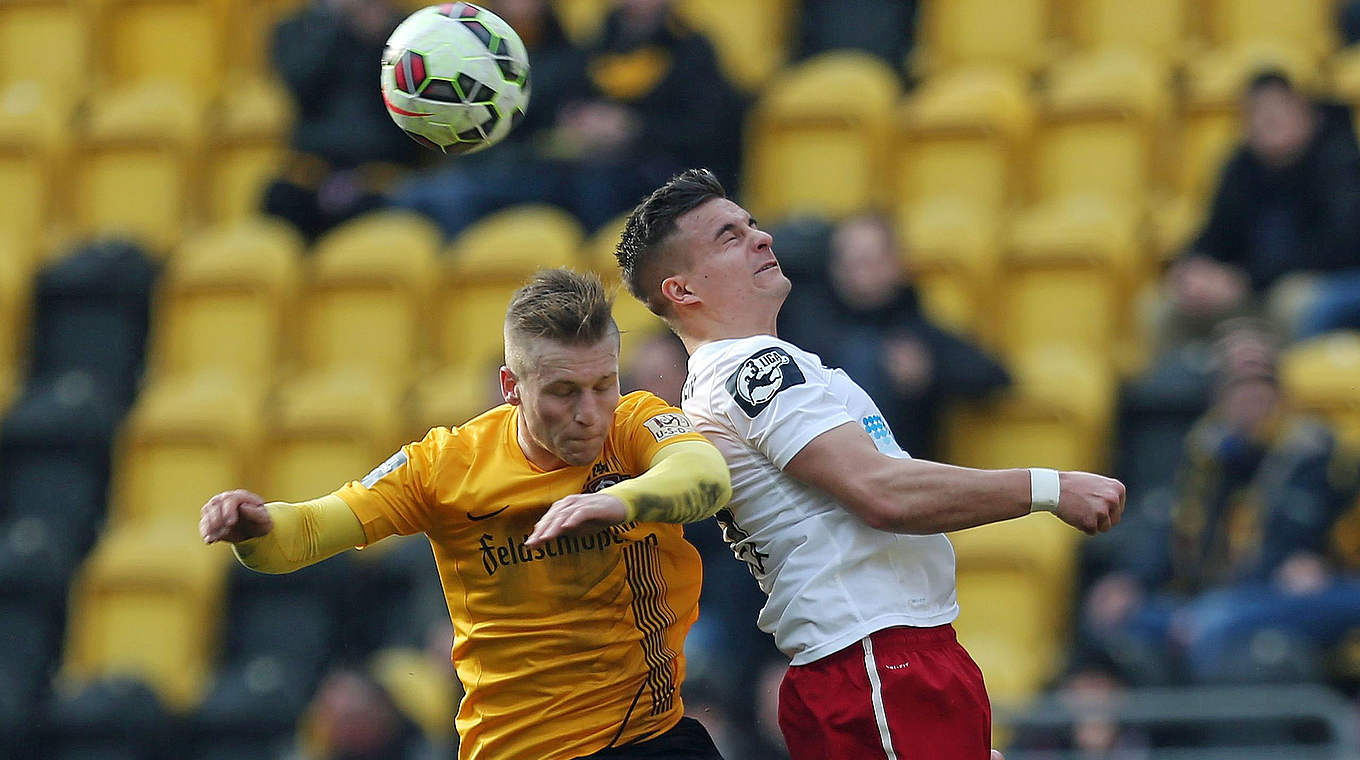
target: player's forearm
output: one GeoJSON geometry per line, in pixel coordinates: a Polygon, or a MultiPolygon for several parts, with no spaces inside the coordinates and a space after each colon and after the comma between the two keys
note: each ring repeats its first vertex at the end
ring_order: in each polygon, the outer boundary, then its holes
{"type": "Polygon", "coordinates": [[[885,476],[864,478],[860,496],[875,518],[869,522],[877,528],[903,534],[925,534],[960,530],[1019,517],[1029,513],[1032,507],[1031,476],[1028,470],[977,470],[922,460],[898,460],[885,476]]]}
{"type": "Polygon", "coordinates": [[[367,543],[362,525],[347,504],[337,496],[329,495],[318,499],[294,504],[277,502],[266,504],[272,521],[272,529],[266,535],[233,544],[233,549],[240,562],[247,567],[260,572],[274,574],[291,572],[323,560],[350,548],[367,543]]]}
{"type": "Polygon", "coordinates": [[[697,441],[685,441],[662,448],[646,472],[636,478],[622,482],[601,491],[620,499],[628,507],[628,519],[647,522],[690,523],[709,517],[726,505],[731,495],[730,473],[720,452],[710,444],[697,441]]]}

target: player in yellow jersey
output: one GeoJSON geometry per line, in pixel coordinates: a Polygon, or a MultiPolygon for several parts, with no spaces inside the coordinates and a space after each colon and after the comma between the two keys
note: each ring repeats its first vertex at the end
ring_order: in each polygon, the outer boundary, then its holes
{"type": "Polygon", "coordinates": [[[603,286],[594,275],[547,269],[514,295],[505,320],[506,364],[499,373],[505,404],[454,428],[436,427],[420,442],[408,444],[365,477],[318,499],[297,504],[269,503],[246,490],[221,493],[204,504],[199,530],[205,542],[230,541],[242,564],[267,573],[287,572],[391,535],[425,533],[433,547],[454,629],[452,659],[466,693],[457,717],[461,760],[563,760],[579,758],[722,760],[703,726],[683,716],[680,688],[685,672],[683,639],[696,617],[701,578],[700,556],[683,537],[681,523],[703,519],[724,506],[732,488],[721,454],[697,433],[681,411],[644,390],[620,397],[618,375],[619,336],[603,286]]]}

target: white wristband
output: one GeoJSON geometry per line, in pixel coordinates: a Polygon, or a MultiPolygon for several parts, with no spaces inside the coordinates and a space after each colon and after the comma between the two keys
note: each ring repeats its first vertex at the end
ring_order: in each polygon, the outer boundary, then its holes
{"type": "Polygon", "coordinates": [[[1058,505],[1061,491],[1059,474],[1056,470],[1044,468],[1030,468],[1031,500],[1031,512],[1040,511],[1054,511],[1058,505]]]}

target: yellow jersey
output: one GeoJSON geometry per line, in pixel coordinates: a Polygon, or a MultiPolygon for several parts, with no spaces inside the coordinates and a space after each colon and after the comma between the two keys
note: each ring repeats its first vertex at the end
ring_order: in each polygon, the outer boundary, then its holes
{"type": "Polygon", "coordinates": [[[359,518],[369,544],[392,534],[426,533],[432,545],[454,629],[452,660],[466,694],[455,721],[461,739],[460,760],[569,760],[613,746],[649,739],[673,727],[684,714],[679,691],[685,672],[683,639],[697,617],[702,572],[699,556],[676,524],[627,523],[582,536],[565,536],[531,550],[523,543],[552,502],[572,494],[592,492],[644,472],[660,448],[684,440],[702,440],[676,408],[641,390],[622,397],[600,456],[591,465],[542,471],[526,459],[517,440],[518,406],[499,406],[457,428],[433,428],[421,442],[409,444],[363,479],[335,491],[359,518]]]}

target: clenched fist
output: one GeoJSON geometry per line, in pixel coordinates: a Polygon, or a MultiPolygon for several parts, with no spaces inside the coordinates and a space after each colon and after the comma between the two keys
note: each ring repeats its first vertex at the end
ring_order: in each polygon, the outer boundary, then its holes
{"type": "Polygon", "coordinates": [[[246,490],[234,490],[221,493],[213,497],[202,507],[199,531],[204,542],[210,544],[220,541],[235,543],[267,534],[273,527],[272,520],[264,506],[265,501],[258,495],[246,490]]]}
{"type": "Polygon", "coordinates": [[[1125,504],[1125,486],[1117,480],[1085,472],[1061,472],[1059,476],[1060,482],[1060,496],[1058,505],[1054,511],[1057,516],[1065,522],[1089,535],[1093,535],[1107,531],[1120,521],[1125,504]]]}

